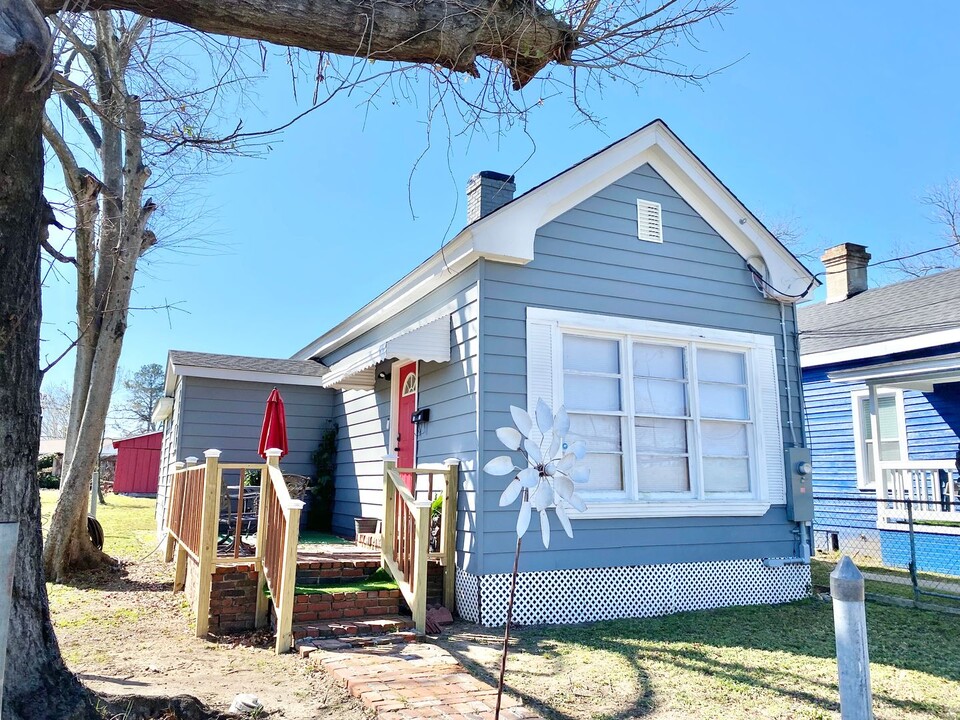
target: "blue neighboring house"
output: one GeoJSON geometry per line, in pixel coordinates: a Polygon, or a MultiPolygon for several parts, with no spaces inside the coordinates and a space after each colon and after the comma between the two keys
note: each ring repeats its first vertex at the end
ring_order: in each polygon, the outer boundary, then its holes
{"type": "Polygon", "coordinates": [[[960,573],[960,506],[952,504],[958,501],[957,458],[960,429],[960,268],[867,290],[867,268],[870,257],[864,246],[849,243],[829,249],[822,258],[826,272],[827,297],[825,302],[798,308],[805,417],[812,456],[816,507],[815,538],[818,549],[873,555],[889,565],[903,566],[908,563],[907,512],[905,500],[913,500],[917,554],[918,569],[960,573]]]}
{"type": "MultiPolygon", "coordinates": [[[[253,462],[265,395],[275,383],[286,397],[291,451],[284,464],[304,473],[323,426],[338,426],[334,529],[352,536],[355,518],[382,516],[384,456],[396,452],[402,467],[460,460],[456,549],[456,596],[459,615],[486,624],[503,623],[516,537],[517,508],[498,505],[507,479],[483,474],[484,464],[505,452],[495,430],[511,423],[510,405],[533,409],[540,398],[572,414],[571,440],[584,439],[592,475],[583,492],[589,511],[573,518],[574,539],[555,527],[547,550],[534,526],[521,558],[516,617],[522,623],[569,622],[658,614],[725,605],[790,601],[804,595],[811,579],[804,550],[807,522],[794,520],[788,509],[784,451],[803,444],[794,302],[815,281],[809,272],[662,121],[655,121],[514,198],[514,177],[492,172],[477,173],[467,184],[467,224],[451,241],[372,301],[306,345],[288,360],[170,352],[165,400],[156,417],[165,422],[165,469],[161,469],[160,513],[170,464],[207,447],[225,447],[224,462],[253,462]]],[[[358,238],[356,266],[329,272],[361,272],[373,259],[358,238]]]]}

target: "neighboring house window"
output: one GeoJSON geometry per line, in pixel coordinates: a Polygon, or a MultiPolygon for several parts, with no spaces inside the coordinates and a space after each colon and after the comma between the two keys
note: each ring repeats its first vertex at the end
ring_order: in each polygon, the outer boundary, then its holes
{"type": "MultiPolygon", "coordinates": [[[[907,456],[906,433],[903,405],[903,390],[877,390],[879,436],[879,452],[881,462],[905,460],[907,456]]],[[[854,428],[858,488],[865,490],[876,490],[876,476],[874,465],[874,442],[870,414],[869,392],[865,390],[852,392],[852,401],[855,419],[854,428]]]]}
{"type": "Polygon", "coordinates": [[[783,502],[782,444],[773,340],[767,336],[602,316],[528,308],[528,402],[534,404],[538,396],[566,408],[572,421],[568,441],[584,440],[589,451],[585,461],[591,470],[590,482],[582,489],[591,516],[637,516],[762,514],[773,501],[783,502]]]}

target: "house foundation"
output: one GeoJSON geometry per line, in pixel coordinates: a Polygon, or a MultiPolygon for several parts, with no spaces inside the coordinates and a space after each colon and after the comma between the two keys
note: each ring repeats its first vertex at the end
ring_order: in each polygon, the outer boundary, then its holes
{"type": "MultiPolygon", "coordinates": [[[[787,564],[781,559],[757,559],[727,561],[559,570],[538,572],[521,572],[518,576],[513,623],[520,625],[577,623],[622,618],[653,617],[688,611],[733,606],[785,603],[806,597],[810,593],[811,578],[809,564],[787,564]]],[[[462,618],[490,627],[504,625],[510,585],[510,574],[473,575],[458,568],[456,578],[457,609],[462,618]]]]}

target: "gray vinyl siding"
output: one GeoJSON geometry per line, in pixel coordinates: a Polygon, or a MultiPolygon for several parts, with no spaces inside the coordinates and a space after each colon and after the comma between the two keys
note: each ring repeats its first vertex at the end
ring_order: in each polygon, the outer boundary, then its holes
{"type": "Polygon", "coordinates": [[[257,452],[266,401],[271,390],[276,386],[284,401],[288,436],[289,452],[281,461],[281,467],[286,473],[314,475],[315,471],[311,456],[318,445],[322,431],[330,421],[335,391],[317,387],[193,377],[185,377],[181,379],[183,391],[180,403],[179,442],[176,460],[195,455],[202,463],[204,451],[211,448],[221,450],[220,462],[263,462],[257,452]]]}
{"type": "MultiPolygon", "coordinates": [[[[321,359],[328,366],[352,353],[373,345],[453,303],[451,327],[451,359],[449,363],[420,362],[418,406],[431,410],[430,421],[424,425],[417,441],[417,463],[437,463],[456,457],[461,463],[458,509],[458,566],[469,569],[474,545],[475,524],[473,520],[477,441],[477,385],[479,341],[477,266],[473,265],[387,322],[372,329],[321,359]]],[[[348,390],[337,393],[332,419],[338,424],[336,495],[333,530],[349,536],[353,534],[355,517],[382,517],[383,483],[383,456],[394,449],[390,440],[390,382],[379,378],[373,390],[348,390]]]]}
{"type": "Polygon", "coordinates": [[[161,451],[161,459],[159,471],[157,502],[155,511],[158,535],[163,533],[166,516],[166,509],[168,500],[171,474],[177,461],[177,451],[179,444],[179,423],[182,405],[182,382],[178,380],[174,393],[174,406],[170,416],[163,422],[163,437],[161,451]]]}
{"type": "MultiPolygon", "coordinates": [[[[482,408],[480,466],[504,450],[495,435],[496,428],[511,424],[509,405],[526,406],[526,308],[532,306],[767,334],[776,340],[784,442],[790,443],[785,377],[792,378],[792,418],[798,442],[803,443],[799,403],[799,375],[793,307],[786,310],[787,365],[784,369],[779,304],[759,294],[742,257],[651,168],[644,165],[539,229],[536,239],[534,260],[525,267],[484,261],[481,271],[481,322],[484,329],[481,359],[482,408]],[[663,244],[640,241],[637,237],[637,198],[662,203],[663,244]]],[[[796,555],[796,540],[783,506],[772,507],[764,517],[576,520],[574,540],[569,540],[555,524],[550,550],[544,550],[538,536],[524,544],[520,570],[531,571],[571,568],[719,560],[796,555]]],[[[501,479],[486,475],[479,479],[481,494],[482,555],[474,572],[482,574],[507,572],[511,566],[515,542],[516,505],[501,510],[497,502],[503,487],[501,479]]],[[[530,532],[539,533],[538,522],[534,519],[530,532]]]]}

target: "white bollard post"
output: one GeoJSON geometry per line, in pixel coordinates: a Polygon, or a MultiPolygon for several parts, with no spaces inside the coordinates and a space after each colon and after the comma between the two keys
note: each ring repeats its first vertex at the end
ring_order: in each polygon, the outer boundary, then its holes
{"type": "Polygon", "coordinates": [[[834,614],[839,682],[839,690],[842,720],[873,720],[872,698],[865,607],[864,580],[862,574],[848,556],[843,556],[840,562],[830,575],[830,588],[834,614]]]}
{"type": "Polygon", "coordinates": [[[2,699],[4,683],[4,675],[6,655],[8,640],[8,629],[12,603],[12,590],[15,561],[18,543],[19,522],[0,522],[0,717],[2,717],[2,699]]]}

